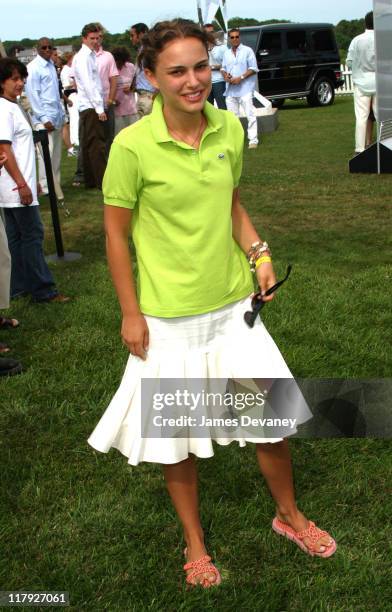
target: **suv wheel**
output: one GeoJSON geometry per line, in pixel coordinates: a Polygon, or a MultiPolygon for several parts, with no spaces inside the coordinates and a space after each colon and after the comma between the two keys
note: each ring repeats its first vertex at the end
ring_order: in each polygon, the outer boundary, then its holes
{"type": "Polygon", "coordinates": [[[272,104],[273,108],[282,108],[285,102],[285,98],[280,98],[278,99],[272,99],[272,104]]]}
{"type": "Polygon", "coordinates": [[[333,104],[335,96],[335,92],[333,84],[329,78],[325,77],[321,77],[317,79],[313,87],[312,93],[307,97],[308,103],[312,106],[327,106],[333,104]]]}

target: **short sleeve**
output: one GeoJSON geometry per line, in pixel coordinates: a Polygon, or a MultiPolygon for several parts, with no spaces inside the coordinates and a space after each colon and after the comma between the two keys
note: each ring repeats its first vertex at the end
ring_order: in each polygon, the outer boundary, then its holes
{"type": "Polygon", "coordinates": [[[133,209],[137,203],[142,186],[142,178],[140,170],[140,163],[136,153],[118,142],[114,141],[111,147],[109,158],[103,181],[103,188],[104,204],[124,208],[133,209]]]}
{"type": "Polygon", "coordinates": [[[0,126],[0,143],[5,144],[11,144],[13,140],[14,132],[14,125],[13,116],[9,109],[4,108],[4,105],[2,105],[1,113],[0,126]]]}
{"type": "Polygon", "coordinates": [[[109,70],[109,78],[120,75],[116,65],[113,55],[109,52],[110,57],[109,70]]]}

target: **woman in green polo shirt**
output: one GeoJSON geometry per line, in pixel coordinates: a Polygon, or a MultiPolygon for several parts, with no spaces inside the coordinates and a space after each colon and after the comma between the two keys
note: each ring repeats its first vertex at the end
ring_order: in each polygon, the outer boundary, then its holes
{"type": "MultiPolygon", "coordinates": [[[[217,435],[208,426],[199,437],[192,428],[196,413],[189,401],[189,389],[196,379],[219,381],[236,378],[293,378],[278,349],[260,320],[250,329],[244,321],[244,312],[249,309],[253,285],[249,262],[255,267],[258,283],[263,293],[276,282],[268,245],[262,242],[240,202],[238,187],[242,168],[243,128],[234,114],[216,109],[206,101],[211,89],[211,75],[208,60],[208,35],[192,22],[181,19],[157,24],[144,38],[142,59],[145,73],[160,93],[154,102],[152,113],[119,133],[112,146],[103,185],[108,262],[123,314],[121,335],[131,354],[118,391],[88,441],[96,449],[105,453],[112,447],[119,449],[133,466],[143,461],[162,463],[168,490],[184,529],[187,582],[207,587],[219,584],[221,577],[206,551],[199,516],[195,457],[211,457],[213,453],[212,439],[225,446],[235,438],[242,447],[249,441],[255,442],[258,462],[277,506],[272,529],[297,543],[306,553],[326,557],[334,553],[337,545],[328,534],[320,530],[299,511],[295,501],[288,441],[277,436],[256,437],[217,435]],[[160,413],[163,404],[156,401],[157,393],[170,378],[186,381],[186,390],[165,397],[170,412],[160,413]],[[162,427],[164,413],[189,418],[181,436],[165,436],[162,427]],[[130,226],[137,257],[137,279],[134,283],[128,240],[130,226]]],[[[297,420],[297,424],[310,417],[303,414],[297,420]]],[[[192,399],[203,397],[194,393],[192,399]]]]}

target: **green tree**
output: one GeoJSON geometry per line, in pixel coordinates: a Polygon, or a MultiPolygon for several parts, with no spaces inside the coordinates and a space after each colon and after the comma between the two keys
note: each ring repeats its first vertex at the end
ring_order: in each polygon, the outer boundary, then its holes
{"type": "Polygon", "coordinates": [[[358,19],[349,21],[345,20],[341,20],[336,26],[335,30],[338,47],[347,51],[351,41],[353,38],[363,32],[365,28],[364,19],[358,19]]]}
{"type": "MultiPolygon", "coordinates": [[[[335,27],[337,41],[339,49],[347,50],[352,39],[357,35],[364,31],[365,27],[364,23],[364,19],[358,19],[354,20],[341,20],[335,27]]],[[[291,23],[287,20],[269,19],[271,20],[260,21],[254,18],[247,18],[236,16],[228,20],[228,27],[246,27],[258,25],[264,25],[276,23],[291,23]]],[[[108,32],[105,34],[104,45],[106,49],[110,49],[116,46],[126,46],[131,48],[132,57],[134,57],[134,50],[130,47],[129,34],[128,29],[121,33],[112,34],[108,32]]],[[[19,41],[3,41],[7,54],[12,47],[21,46],[25,48],[30,48],[36,45],[37,39],[25,38],[19,41]]],[[[54,43],[58,45],[73,45],[75,49],[79,49],[81,42],[80,34],[55,39],[54,43]]],[[[219,23],[214,22],[215,29],[220,29],[219,23]]]]}
{"type": "Polygon", "coordinates": [[[273,19],[264,21],[260,21],[256,19],[252,18],[243,18],[237,16],[229,19],[228,24],[229,28],[236,27],[247,27],[257,25],[264,25],[276,23],[288,23],[290,20],[281,20],[273,19]]]}

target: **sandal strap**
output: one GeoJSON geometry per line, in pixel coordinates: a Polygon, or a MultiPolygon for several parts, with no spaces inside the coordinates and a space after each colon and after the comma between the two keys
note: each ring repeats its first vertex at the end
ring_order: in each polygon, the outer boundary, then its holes
{"type": "Polygon", "coordinates": [[[191,562],[187,562],[183,567],[184,570],[194,569],[198,569],[202,566],[208,565],[212,558],[208,555],[204,555],[204,556],[196,560],[191,562]]]}
{"type": "Polygon", "coordinates": [[[296,536],[301,540],[307,537],[310,541],[307,547],[312,550],[320,539],[324,536],[329,536],[328,532],[320,529],[316,526],[314,522],[310,521],[309,520],[309,524],[308,528],[300,532],[296,532],[296,536]]]}
{"type": "Polygon", "coordinates": [[[194,571],[188,575],[187,576],[186,581],[190,583],[193,579],[199,575],[207,573],[212,573],[218,576],[218,570],[211,564],[204,566],[204,567],[194,571]]]}
{"type": "Polygon", "coordinates": [[[199,559],[195,561],[186,563],[183,567],[185,571],[191,569],[194,571],[187,575],[186,580],[187,583],[192,584],[193,579],[199,575],[208,573],[213,574],[218,578],[219,572],[215,566],[211,562],[211,558],[209,555],[205,555],[199,559]]]}

